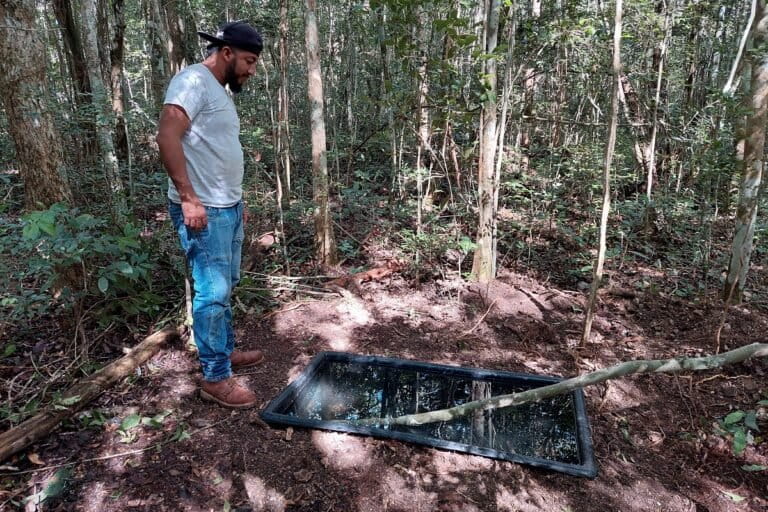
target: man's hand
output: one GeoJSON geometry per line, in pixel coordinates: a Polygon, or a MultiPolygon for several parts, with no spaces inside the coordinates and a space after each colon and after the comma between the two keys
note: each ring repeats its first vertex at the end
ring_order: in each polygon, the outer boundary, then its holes
{"type": "Polygon", "coordinates": [[[198,201],[183,201],[181,205],[184,223],[189,229],[198,230],[204,229],[207,225],[207,214],[204,205],[198,201]]]}
{"type": "Polygon", "coordinates": [[[248,224],[250,217],[249,209],[247,204],[243,203],[243,216],[242,220],[244,226],[248,224]]]}

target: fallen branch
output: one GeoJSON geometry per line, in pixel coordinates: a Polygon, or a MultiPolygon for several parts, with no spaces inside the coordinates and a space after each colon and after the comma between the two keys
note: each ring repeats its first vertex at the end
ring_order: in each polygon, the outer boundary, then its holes
{"type": "MultiPolygon", "coordinates": [[[[2,473],[0,476],[16,476],[26,474],[37,473],[74,465],[106,460],[138,454],[153,450],[158,450],[168,444],[172,443],[179,442],[175,435],[171,435],[169,438],[142,448],[89,458],[22,471],[17,471],[9,473],[2,473]]],[[[231,420],[234,416],[228,416],[222,420],[186,433],[188,436],[192,437],[199,433],[227,422],[231,420]]]]}
{"type": "Polygon", "coordinates": [[[652,373],[672,373],[686,370],[691,371],[708,370],[743,361],[751,357],[768,357],[768,344],[753,343],[722,354],[691,358],[682,357],[659,360],[641,360],[624,362],[606,369],[602,369],[580,376],[564,380],[554,384],[516,393],[508,394],[475,401],[451,408],[390,418],[367,418],[351,422],[358,425],[402,425],[413,426],[442,421],[450,421],[474,411],[506,408],[551,397],[590,385],[631,374],[652,373]]]}
{"type": "Polygon", "coordinates": [[[402,263],[393,260],[388,262],[385,266],[374,268],[366,271],[362,271],[351,275],[339,277],[324,284],[325,288],[337,291],[344,289],[352,291],[356,291],[360,296],[364,295],[360,286],[363,283],[371,281],[378,281],[402,269],[402,263]]]}
{"type": "Polygon", "coordinates": [[[157,353],[163,344],[178,336],[177,329],[168,327],[149,336],[124,356],[69,388],[55,404],[38,414],[0,435],[0,462],[47,435],[63,420],[73,415],[111,386],[130,374],[139,366],[144,363],[157,353]]]}

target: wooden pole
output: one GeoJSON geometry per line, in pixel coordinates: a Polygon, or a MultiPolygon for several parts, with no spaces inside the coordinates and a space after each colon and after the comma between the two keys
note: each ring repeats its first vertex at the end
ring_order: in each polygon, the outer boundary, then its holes
{"type": "Polygon", "coordinates": [[[692,358],[683,357],[660,360],[644,360],[628,361],[603,369],[548,385],[521,392],[498,396],[470,402],[451,408],[422,413],[405,415],[393,418],[367,418],[350,422],[359,425],[407,425],[412,426],[441,421],[450,421],[478,410],[491,410],[520,405],[565,393],[583,387],[627,375],[645,373],[672,373],[682,371],[693,371],[708,370],[743,361],[752,357],[768,357],[768,344],[753,343],[722,354],[692,358]]]}

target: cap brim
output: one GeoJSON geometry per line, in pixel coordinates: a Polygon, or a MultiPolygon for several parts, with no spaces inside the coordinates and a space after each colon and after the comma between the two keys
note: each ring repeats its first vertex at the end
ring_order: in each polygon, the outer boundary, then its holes
{"type": "Polygon", "coordinates": [[[198,31],[198,35],[202,38],[210,42],[214,43],[225,44],[225,41],[205,32],[198,31]]]}

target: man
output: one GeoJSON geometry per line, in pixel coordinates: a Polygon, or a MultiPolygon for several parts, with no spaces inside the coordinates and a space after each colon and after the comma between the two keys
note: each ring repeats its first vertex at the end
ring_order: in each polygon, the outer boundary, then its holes
{"type": "Polygon", "coordinates": [[[242,200],[243,152],[239,140],[239,120],[233,101],[225,86],[234,93],[239,92],[246,81],[254,75],[263,44],[260,34],[246,22],[225,23],[215,36],[200,32],[200,36],[210,42],[208,56],[202,63],[187,67],[173,78],[166,93],[157,136],[161,159],[169,176],[169,212],[189,264],[194,282],[193,329],[204,380],[200,393],[202,398],[232,408],[247,408],[256,404],[256,395],[232,378],[232,367],[252,366],[265,360],[261,351],[235,351],[230,300],[232,289],[239,282],[243,229],[247,216],[242,200]]]}

